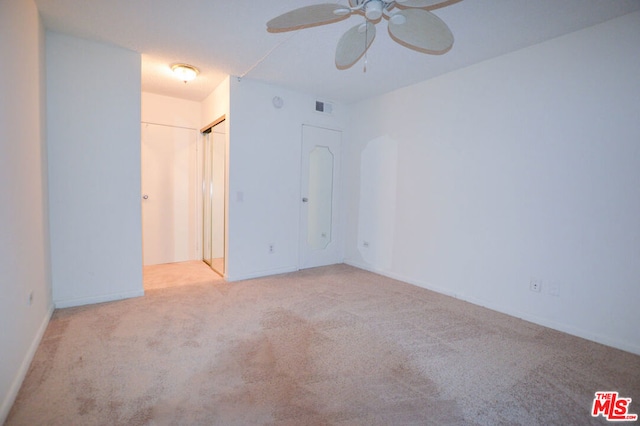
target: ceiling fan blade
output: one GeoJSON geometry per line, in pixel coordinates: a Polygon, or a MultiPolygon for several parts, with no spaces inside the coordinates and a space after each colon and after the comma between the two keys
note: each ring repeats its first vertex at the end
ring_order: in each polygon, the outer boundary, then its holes
{"type": "Polygon", "coordinates": [[[358,24],[347,31],[340,39],[337,46],[335,58],[336,67],[341,70],[349,68],[357,62],[364,54],[370,46],[375,37],[375,25],[368,21],[366,23],[358,24]]]}
{"type": "Polygon", "coordinates": [[[267,24],[267,30],[270,32],[280,32],[289,31],[316,26],[336,22],[347,18],[351,14],[350,10],[343,5],[337,4],[321,4],[303,7],[288,12],[270,20],[267,24]]]}
{"type": "Polygon", "coordinates": [[[420,8],[424,9],[431,10],[451,5],[462,0],[396,0],[396,4],[401,8],[420,8]]]}
{"type": "Polygon", "coordinates": [[[454,39],[453,35],[447,25],[442,20],[432,13],[422,9],[408,9],[397,12],[389,19],[388,30],[392,38],[400,44],[411,49],[430,54],[443,54],[450,50],[453,45],[454,39]]]}

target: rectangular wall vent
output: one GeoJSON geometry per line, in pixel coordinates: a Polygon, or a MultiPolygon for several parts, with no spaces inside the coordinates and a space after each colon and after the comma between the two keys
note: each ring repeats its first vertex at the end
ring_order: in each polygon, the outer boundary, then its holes
{"type": "Polygon", "coordinates": [[[320,101],[316,101],[315,104],[315,111],[318,112],[326,114],[331,114],[333,109],[333,105],[331,103],[320,101]]]}

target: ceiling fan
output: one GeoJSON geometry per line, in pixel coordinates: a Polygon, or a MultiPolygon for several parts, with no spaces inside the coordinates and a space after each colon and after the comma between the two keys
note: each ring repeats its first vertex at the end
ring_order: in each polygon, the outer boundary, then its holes
{"type": "Polygon", "coordinates": [[[375,24],[384,19],[388,21],[388,31],[392,39],[403,46],[420,52],[437,55],[445,53],[451,49],[454,40],[453,35],[447,25],[438,17],[429,11],[456,3],[462,0],[349,0],[349,6],[333,3],[321,4],[303,7],[288,12],[274,18],[267,23],[267,30],[274,33],[290,31],[338,22],[356,14],[364,16],[365,22],[352,27],[339,40],[336,51],[335,60],[337,69],[347,69],[356,63],[366,52],[375,38],[376,29],[375,24]]]}

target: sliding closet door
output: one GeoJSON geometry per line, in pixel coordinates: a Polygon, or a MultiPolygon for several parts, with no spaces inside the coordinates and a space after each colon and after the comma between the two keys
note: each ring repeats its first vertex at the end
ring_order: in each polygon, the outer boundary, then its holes
{"type": "Polygon", "coordinates": [[[226,190],[226,122],[222,121],[205,134],[204,148],[203,191],[203,260],[222,276],[225,272],[225,212],[226,190]]]}
{"type": "Polygon", "coordinates": [[[211,217],[212,205],[211,201],[212,197],[212,165],[211,161],[212,155],[212,150],[211,133],[209,133],[204,135],[203,146],[203,180],[202,184],[203,194],[203,245],[203,261],[210,265],[212,262],[212,229],[211,217]]]}

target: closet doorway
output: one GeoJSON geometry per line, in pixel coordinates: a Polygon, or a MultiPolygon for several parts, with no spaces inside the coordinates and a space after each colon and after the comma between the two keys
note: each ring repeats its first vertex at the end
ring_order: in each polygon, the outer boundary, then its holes
{"type": "Polygon", "coordinates": [[[203,261],[209,265],[214,271],[224,277],[226,269],[226,197],[227,173],[226,169],[227,157],[227,124],[224,116],[202,129],[203,137],[203,181],[202,185],[203,195],[203,261]]]}

